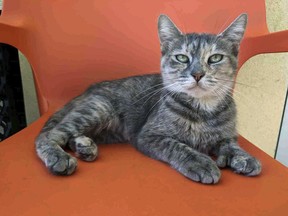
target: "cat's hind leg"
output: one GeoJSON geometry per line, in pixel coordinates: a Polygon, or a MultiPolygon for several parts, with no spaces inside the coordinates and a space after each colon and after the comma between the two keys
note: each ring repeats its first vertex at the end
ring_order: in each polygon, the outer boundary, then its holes
{"type": "Polygon", "coordinates": [[[51,134],[40,134],[36,140],[36,149],[37,153],[40,158],[45,164],[49,171],[56,175],[70,175],[76,170],[77,166],[77,159],[64,151],[63,148],[67,139],[67,135],[63,133],[58,133],[53,131],[52,135],[52,139],[50,135],[51,134]]]}
{"type": "Polygon", "coordinates": [[[76,170],[77,164],[77,159],[67,153],[63,150],[71,139],[70,147],[74,148],[77,156],[84,160],[89,161],[94,160],[97,155],[97,148],[94,142],[87,137],[82,136],[92,130],[94,133],[100,133],[104,128],[108,128],[117,124],[117,117],[113,107],[107,98],[97,95],[92,95],[94,96],[84,98],[83,100],[75,102],[71,109],[67,112],[62,112],[62,110],[52,116],[45,125],[41,132],[36,140],[36,150],[39,157],[44,162],[46,166],[53,174],[60,175],[70,175],[76,170]],[[64,114],[59,117],[57,117],[60,112],[64,114]],[[73,146],[73,141],[78,141],[74,144],[73,146]]]}
{"type": "Polygon", "coordinates": [[[68,143],[69,146],[71,150],[75,152],[76,156],[82,160],[87,161],[91,161],[95,160],[98,155],[98,150],[97,146],[94,141],[90,138],[86,136],[82,135],[74,138],[71,138],[68,143]]]}

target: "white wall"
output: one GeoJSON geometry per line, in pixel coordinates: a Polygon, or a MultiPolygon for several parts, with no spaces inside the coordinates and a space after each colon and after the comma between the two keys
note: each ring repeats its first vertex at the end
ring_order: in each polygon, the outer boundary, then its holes
{"type": "MultiPolygon", "coordinates": [[[[276,54],[268,54],[255,56],[247,61],[240,70],[237,81],[241,83],[236,85],[235,92],[235,97],[238,108],[239,133],[271,156],[274,157],[280,127],[288,81],[288,53],[278,53],[276,54]]],[[[266,0],[267,23],[270,32],[273,32],[288,29],[288,0],[266,0]]]]}

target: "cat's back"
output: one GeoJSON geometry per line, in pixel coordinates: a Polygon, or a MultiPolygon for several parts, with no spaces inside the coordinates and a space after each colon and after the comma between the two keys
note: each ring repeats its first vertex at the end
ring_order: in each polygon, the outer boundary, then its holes
{"type": "Polygon", "coordinates": [[[91,95],[104,95],[115,102],[120,101],[125,102],[127,105],[131,103],[132,104],[139,105],[144,103],[146,99],[153,99],[153,95],[155,96],[163,89],[162,78],[160,74],[150,74],[148,75],[133,76],[129,77],[115,80],[105,81],[93,84],[87,89],[86,94],[91,95]]]}

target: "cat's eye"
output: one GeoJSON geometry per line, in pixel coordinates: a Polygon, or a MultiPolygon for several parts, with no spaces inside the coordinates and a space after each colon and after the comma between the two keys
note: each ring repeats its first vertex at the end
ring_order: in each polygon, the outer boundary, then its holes
{"type": "Polygon", "coordinates": [[[215,55],[210,56],[208,60],[208,64],[212,64],[220,62],[223,58],[223,55],[219,54],[213,54],[215,55]]]}
{"type": "Polygon", "coordinates": [[[181,54],[175,56],[178,61],[182,63],[189,63],[189,59],[188,56],[181,54]]]}

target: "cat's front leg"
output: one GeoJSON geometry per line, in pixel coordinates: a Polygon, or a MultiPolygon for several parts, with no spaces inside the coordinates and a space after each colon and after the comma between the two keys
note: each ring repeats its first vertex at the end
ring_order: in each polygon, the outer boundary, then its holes
{"type": "Polygon", "coordinates": [[[215,162],[208,156],[197,151],[193,149],[187,145],[169,137],[157,136],[143,136],[139,135],[137,142],[137,146],[138,150],[151,157],[155,159],[163,161],[171,165],[175,169],[191,180],[199,182],[206,184],[214,184],[218,182],[221,176],[221,173],[215,162]]]}
{"type": "Polygon", "coordinates": [[[260,174],[262,168],[261,163],[259,160],[252,156],[242,149],[234,139],[228,139],[226,140],[220,144],[216,162],[218,166],[222,168],[227,166],[231,168],[235,173],[243,174],[247,176],[255,176],[260,174]]]}

